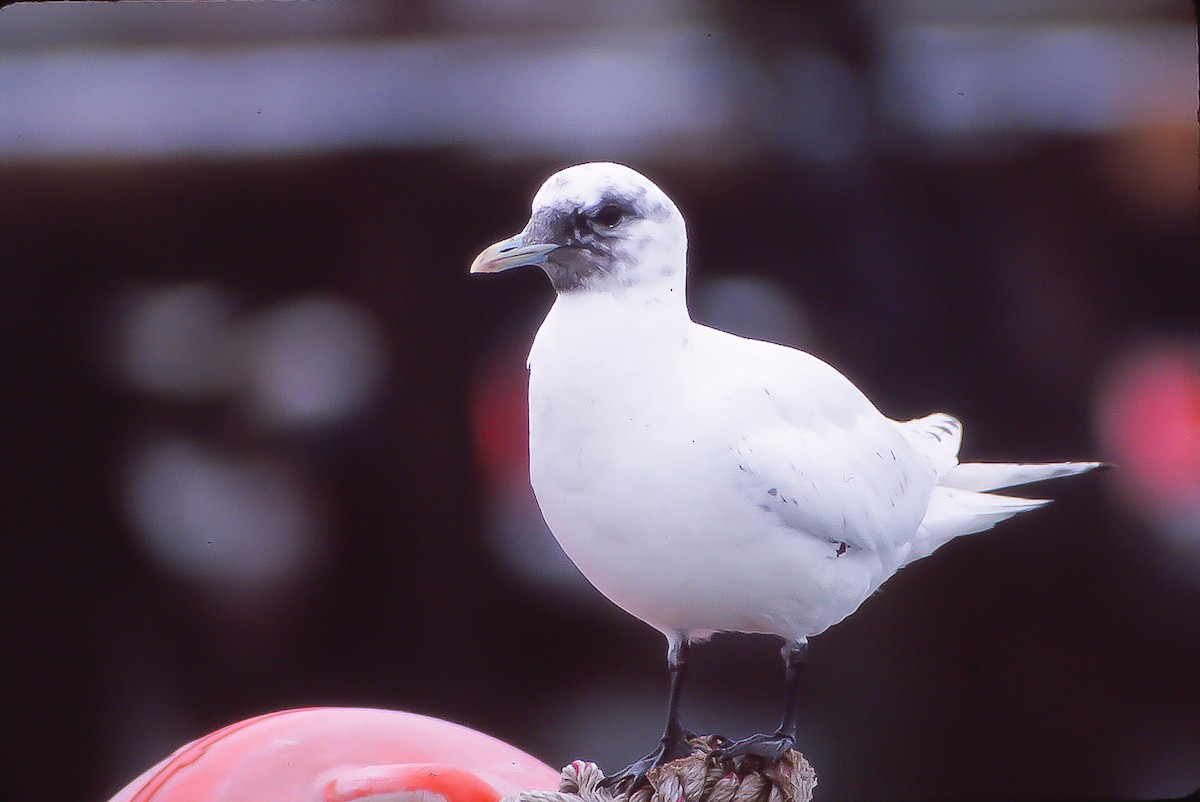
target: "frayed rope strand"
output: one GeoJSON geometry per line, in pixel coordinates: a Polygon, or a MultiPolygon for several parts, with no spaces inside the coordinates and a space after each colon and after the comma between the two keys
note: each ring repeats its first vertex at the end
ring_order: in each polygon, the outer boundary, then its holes
{"type": "Polygon", "coordinates": [[[718,740],[709,736],[690,739],[692,754],[652,770],[647,774],[648,784],[629,794],[599,787],[604,774],[596,764],[579,760],[573,761],[562,770],[559,791],[528,791],[506,797],[500,802],[811,802],[817,779],[812,767],[799,752],[792,750],[776,765],[760,769],[756,758],[738,758],[731,761],[716,761],[709,756],[718,740]]]}

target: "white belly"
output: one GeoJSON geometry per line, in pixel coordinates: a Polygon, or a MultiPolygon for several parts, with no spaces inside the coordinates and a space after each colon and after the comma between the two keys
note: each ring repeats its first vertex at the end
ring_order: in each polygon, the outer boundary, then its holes
{"type": "MultiPolygon", "coordinates": [[[[782,375],[790,388],[829,381],[830,368],[816,369],[793,352],[745,342],[692,324],[681,302],[582,293],[560,295],[538,333],[530,355],[530,477],[544,517],[561,546],[589,580],[613,602],[665,633],[682,632],[698,638],[714,631],[756,632],[798,638],[816,634],[853,612],[890,572],[871,548],[853,549],[839,556],[827,536],[809,534],[762,507],[764,488],[750,492],[751,477],[734,453],[742,427],[781,421],[775,399],[750,377],[730,373],[747,353],[767,375],[782,375]]],[[[843,399],[839,392],[813,386],[813,399],[843,399]]],[[[842,413],[809,404],[815,416],[842,413]]],[[[856,402],[872,412],[868,401],[856,402]]]]}
{"type": "Polygon", "coordinates": [[[707,440],[705,420],[718,413],[693,399],[669,398],[670,380],[647,389],[643,374],[636,393],[614,392],[614,388],[633,387],[618,375],[607,376],[603,393],[590,393],[586,383],[554,381],[535,367],[531,373],[530,424],[531,482],[548,525],[567,554],[598,589],[622,608],[664,632],[681,631],[699,638],[713,631],[759,632],[794,638],[816,634],[851,613],[876,586],[880,569],[876,556],[867,552],[833,559],[829,544],[789,528],[751,501],[729,443],[707,440]]]}

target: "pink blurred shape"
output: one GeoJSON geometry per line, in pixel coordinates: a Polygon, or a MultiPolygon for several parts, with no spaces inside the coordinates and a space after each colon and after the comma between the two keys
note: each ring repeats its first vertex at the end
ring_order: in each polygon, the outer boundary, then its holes
{"type": "Polygon", "coordinates": [[[109,802],[356,802],[374,800],[393,802],[495,802],[503,796],[527,789],[557,789],[558,773],[531,756],[499,740],[459,725],[407,712],[360,708],[308,708],[274,712],[228,725],[186,745],[135,779],[109,802]]]}
{"type": "Polygon", "coordinates": [[[1171,509],[1194,508],[1200,503],[1200,352],[1183,344],[1163,342],[1138,349],[1127,355],[1113,370],[1103,388],[1099,412],[1100,429],[1112,458],[1121,468],[1121,475],[1140,504],[1171,509]]]}

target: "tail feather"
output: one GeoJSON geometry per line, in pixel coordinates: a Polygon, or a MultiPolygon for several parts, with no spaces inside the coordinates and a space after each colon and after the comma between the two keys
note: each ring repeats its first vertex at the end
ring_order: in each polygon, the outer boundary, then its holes
{"type": "Polygon", "coordinates": [[[919,531],[919,535],[906,563],[927,556],[950,540],[960,536],[984,531],[1013,516],[1048,504],[1049,500],[1007,496],[945,486],[937,486],[933,490],[929,506],[919,531]]]}
{"type": "Polygon", "coordinates": [[[975,491],[988,491],[1012,487],[1029,483],[1081,474],[1100,466],[1099,462],[1060,462],[1041,464],[995,463],[959,463],[940,476],[939,484],[944,487],[975,491]]]}
{"type": "Polygon", "coordinates": [[[1063,462],[1043,464],[992,463],[959,463],[940,475],[938,486],[933,488],[930,503],[919,531],[919,536],[906,562],[922,558],[956,537],[986,530],[1011,517],[1047,505],[1049,500],[1009,496],[985,492],[1034,482],[1080,474],[1100,466],[1098,462],[1063,462]]]}
{"type": "Polygon", "coordinates": [[[915,451],[928,462],[938,477],[938,484],[933,488],[930,502],[911,551],[904,560],[905,564],[928,555],[951,539],[986,530],[1013,516],[1049,504],[1048,500],[1008,496],[987,492],[1035,482],[1080,474],[1101,466],[1099,462],[1063,462],[1039,464],[1001,463],[958,463],[962,434],[961,422],[946,413],[936,413],[896,424],[915,451]]]}

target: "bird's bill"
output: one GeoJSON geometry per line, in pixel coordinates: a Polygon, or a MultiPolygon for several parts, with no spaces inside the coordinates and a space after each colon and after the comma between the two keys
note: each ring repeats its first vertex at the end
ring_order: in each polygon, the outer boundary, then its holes
{"type": "Polygon", "coordinates": [[[477,256],[470,267],[470,273],[496,273],[519,267],[542,264],[558,246],[550,244],[525,244],[520,234],[509,239],[498,242],[490,246],[477,256]]]}

